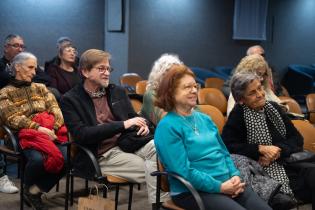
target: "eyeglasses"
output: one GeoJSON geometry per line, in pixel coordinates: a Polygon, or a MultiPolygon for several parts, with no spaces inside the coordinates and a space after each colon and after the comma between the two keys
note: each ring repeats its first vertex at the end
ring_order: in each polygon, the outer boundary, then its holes
{"type": "Polygon", "coordinates": [[[95,67],[93,68],[98,69],[99,73],[105,73],[106,71],[110,73],[114,71],[114,69],[112,67],[108,66],[98,66],[100,67],[95,67]]]}
{"type": "Polygon", "coordinates": [[[18,48],[20,48],[24,50],[26,49],[26,46],[21,44],[15,43],[17,44],[7,44],[7,45],[17,49],[18,48]]]}
{"type": "Polygon", "coordinates": [[[198,92],[200,90],[201,86],[199,83],[195,83],[193,84],[187,84],[183,86],[183,90],[189,92],[193,91],[195,88],[198,92]]]}
{"type": "Polygon", "coordinates": [[[68,53],[72,53],[76,55],[78,54],[77,50],[73,48],[65,48],[64,51],[68,53]]]}

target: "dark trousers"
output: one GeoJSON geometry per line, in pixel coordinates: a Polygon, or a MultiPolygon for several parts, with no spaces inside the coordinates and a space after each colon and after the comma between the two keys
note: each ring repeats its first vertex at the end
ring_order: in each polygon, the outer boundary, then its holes
{"type": "Polygon", "coordinates": [[[62,154],[65,160],[64,168],[59,173],[55,174],[46,172],[46,171],[44,167],[44,161],[43,156],[39,151],[31,149],[27,149],[23,151],[24,154],[27,160],[25,167],[24,176],[24,182],[26,187],[29,187],[35,184],[35,185],[39,187],[42,191],[47,192],[60,180],[65,173],[66,171],[65,166],[66,168],[67,148],[66,146],[62,146],[59,144],[55,145],[58,147],[62,154]]]}
{"type": "MultiPolygon", "coordinates": [[[[253,210],[272,210],[265,201],[262,200],[250,187],[246,187],[244,192],[237,197],[236,198],[232,198],[226,195],[218,193],[211,193],[199,192],[205,206],[205,210],[242,210],[246,209],[253,210]]],[[[194,210],[198,209],[195,201],[191,193],[182,193],[172,197],[173,202],[177,205],[187,210],[194,210]]]]}
{"type": "Polygon", "coordinates": [[[302,167],[298,169],[297,168],[287,167],[285,169],[290,181],[290,186],[294,193],[295,197],[299,200],[303,201],[305,203],[312,203],[312,209],[315,210],[315,165],[312,166],[314,167],[302,167]]]}

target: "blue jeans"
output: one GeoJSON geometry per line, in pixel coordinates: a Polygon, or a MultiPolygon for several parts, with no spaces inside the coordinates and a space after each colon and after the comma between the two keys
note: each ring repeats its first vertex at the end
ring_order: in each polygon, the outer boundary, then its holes
{"type": "Polygon", "coordinates": [[[65,174],[66,170],[67,147],[66,146],[62,146],[59,144],[55,145],[58,147],[62,154],[65,160],[64,168],[59,173],[55,174],[46,172],[45,168],[44,167],[44,162],[42,154],[39,151],[31,149],[27,149],[23,151],[24,154],[27,160],[25,167],[24,174],[24,182],[26,187],[29,187],[35,184],[37,186],[44,192],[48,192],[62,177],[65,174]]]}

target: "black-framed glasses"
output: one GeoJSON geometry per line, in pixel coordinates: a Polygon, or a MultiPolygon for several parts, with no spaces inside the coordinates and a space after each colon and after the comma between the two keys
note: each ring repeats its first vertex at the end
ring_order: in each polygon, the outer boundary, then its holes
{"type": "Polygon", "coordinates": [[[114,71],[114,69],[112,67],[108,66],[100,66],[96,67],[93,67],[97,69],[98,69],[99,73],[105,73],[106,71],[110,73],[114,71]]]}
{"type": "Polygon", "coordinates": [[[17,49],[18,48],[20,48],[24,50],[26,49],[26,46],[21,44],[16,43],[14,44],[7,44],[7,45],[17,49]]]}

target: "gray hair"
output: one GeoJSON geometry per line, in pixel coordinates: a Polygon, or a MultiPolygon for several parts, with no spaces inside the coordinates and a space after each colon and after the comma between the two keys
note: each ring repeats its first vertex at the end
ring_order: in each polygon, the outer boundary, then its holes
{"type": "Polygon", "coordinates": [[[260,77],[254,73],[238,73],[232,76],[230,86],[232,94],[232,95],[235,101],[238,103],[244,96],[246,89],[250,83],[251,83],[255,80],[256,80],[260,81],[260,77]]]}
{"type": "Polygon", "coordinates": [[[169,70],[172,65],[177,64],[183,64],[183,63],[176,54],[170,54],[167,53],[163,54],[155,61],[153,66],[149,75],[148,81],[147,90],[151,89],[152,90],[157,90],[164,74],[169,70]]]}
{"type": "Polygon", "coordinates": [[[14,34],[9,34],[5,39],[5,40],[4,44],[6,45],[10,43],[12,39],[17,38],[22,39],[23,41],[23,39],[20,35],[14,34]]]}
{"type": "Polygon", "coordinates": [[[31,59],[33,59],[37,61],[37,59],[35,55],[29,52],[22,52],[18,54],[13,58],[13,59],[9,69],[10,70],[10,74],[14,76],[16,71],[15,65],[19,64],[23,64],[26,60],[31,59]]]}
{"type": "Polygon", "coordinates": [[[57,46],[58,50],[59,49],[63,43],[67,42],[68,43],[72,44],[72,40],[68,37],[64,36],[59,38],[58,37],[57,44],[56,42],[57,46]]]}
{"type": "Polygon", "coordinates": [[[264,50],[262,46],[258,45],[254,45],[254,46],[249,47],[246,53],[246,55],[250,55],[255,54],[255,50],[258,49],[260,49],[263,53],[264,51],[264,50]]]}

